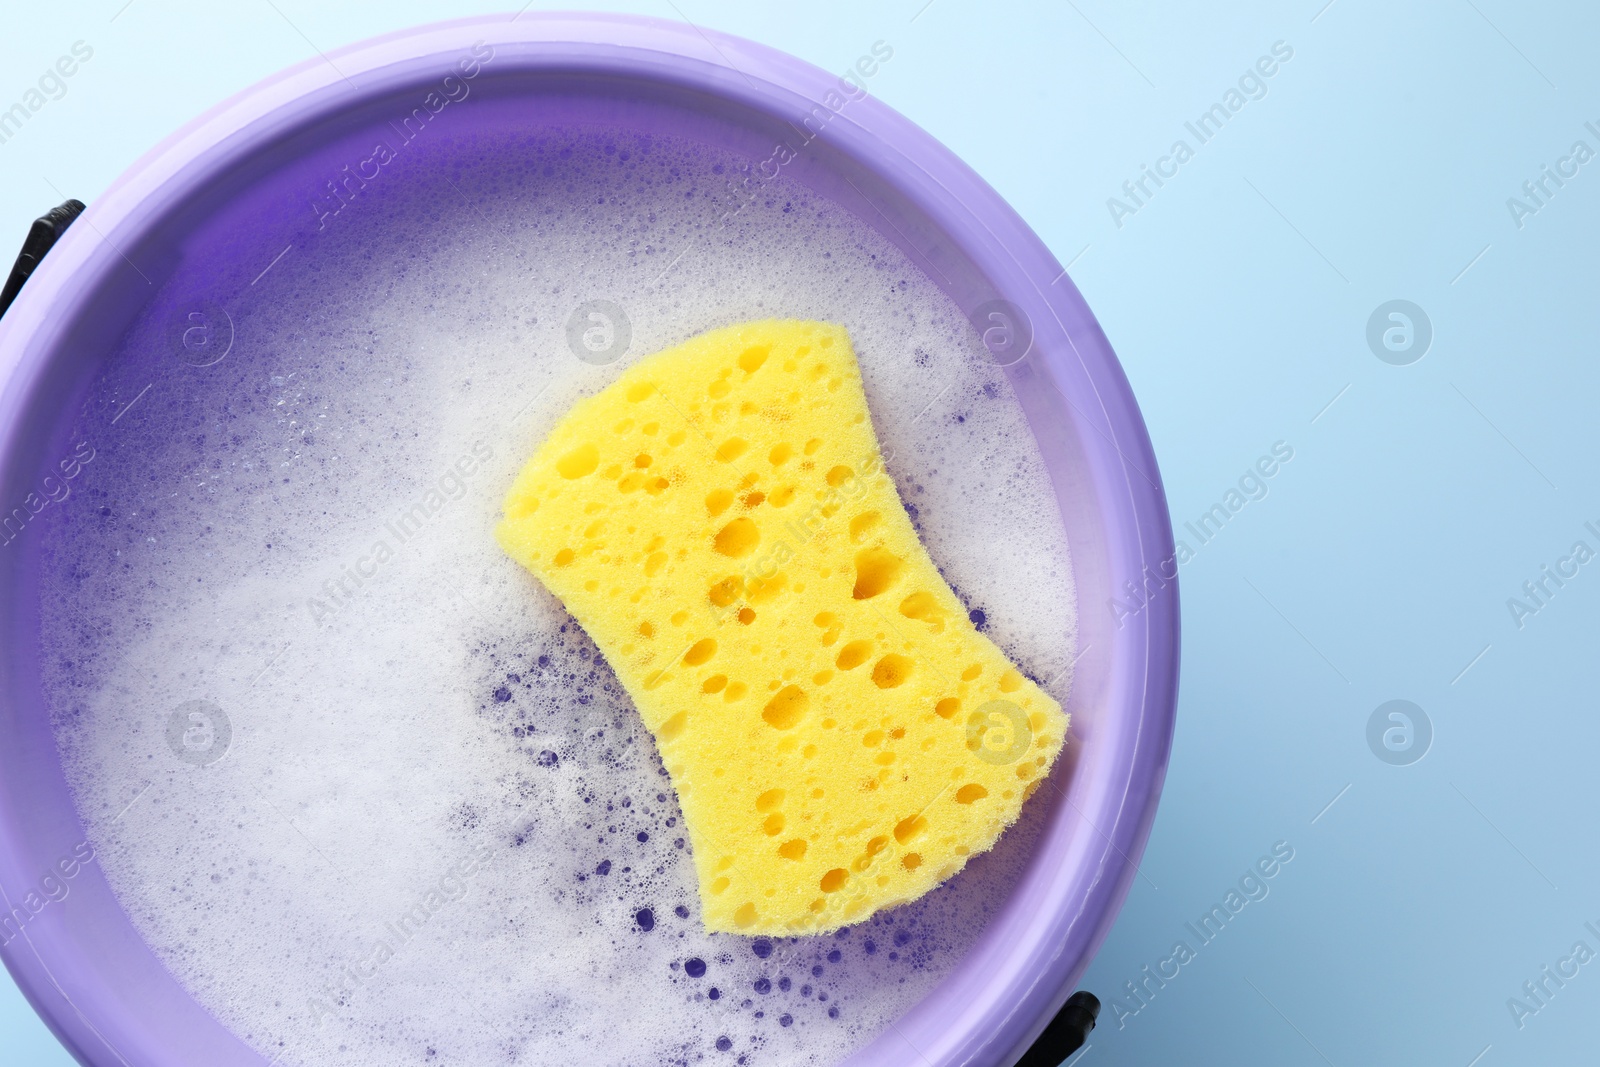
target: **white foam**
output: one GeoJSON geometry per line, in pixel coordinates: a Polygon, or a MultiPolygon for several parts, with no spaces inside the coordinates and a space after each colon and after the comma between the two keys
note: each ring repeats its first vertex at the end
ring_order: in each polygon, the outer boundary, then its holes
{"type": "Polygon", "coordinates": [[[718,160],[686,145],[588,132],[508,146],[473,144],[473,163],[445,174],[421,153],[337,217],[337,231],[289,256],[229,303],[237,338],[226,360],[199,372],[161,354],[162,323],[143,323],[98,386],[81,431],[99,450],[72,502],[72,521],[51,524],[44,609],[48,683],[69,778],[106,872],[135,925],[186,989],[245,1040],[284,1065],[719,1063],[718,1038],[749,1064],[833,1064],[874,1036],[961,960],[1024,859],[1037,828],[1037,800],[998,847],[928,898],[835,936],[770,943],[703,933],[681,818],[648,734],[586,636],[489,535],[513,473],[576,398],[602,389],[635,359],[712,327],[766,315],[836,320],[851,329],[890,468],[936,562],[1005,650],[1064,701],[1075,627],[1068,552],[1050,486],[1017,401],[958,310],[892,246],[841,210],[783,179],[723,227],[718,160]],[[568,314],[593,297],[622,305],[634,331],[627,357],[604,367],[580,362],[566,346],[568,314]],[[176,758],[166,736],[172,711],[192,699],[215,702],[232,724],[228,754],[205,767],[176,758]],[[433,489],[443,504],[406,540],[389,524],[433,489]],[[153,388],[116,428],[108,421],[145,378],[153,388]]]}

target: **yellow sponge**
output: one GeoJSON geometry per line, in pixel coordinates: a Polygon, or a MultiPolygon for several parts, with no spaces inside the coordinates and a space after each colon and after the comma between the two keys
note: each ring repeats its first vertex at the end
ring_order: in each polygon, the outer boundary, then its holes
{"type": "Polygon", "coordinates": [[[697,867],[704,925],[711,931],[783,934],[830,931],[926,893],[996,841],[1059,753],[1068,721],[1056,701],[1027,679],[974,626],[924,550],[882,464],[850,339],[843,327],[817,322],[766,320],[714,331],[641,361],[599,394],[576,405],[538,450],[508,492],[496,537],[560,599],[601,648],[653,733],[680,800],[697,867]]]}

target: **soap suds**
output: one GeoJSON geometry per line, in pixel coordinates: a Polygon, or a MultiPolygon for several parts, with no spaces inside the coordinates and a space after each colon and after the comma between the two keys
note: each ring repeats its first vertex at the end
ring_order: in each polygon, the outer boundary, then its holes
{"type": "Polygon", "coordinates": [[[134,924],[179,981],[244,1040],[287,1067],[418,1064],[837,1063],[877,1034],[956,966],[1005,896],[1039,829],[1037,800],[996,848],[928,897],[831,936],[775,940],[704,934],[681,816],[650,736],[590,639],[501,552],[490,533],[513,475],[575,400],[600,390],[637,359],[719,325],[774,316],[838,321],[851,331],[887,463],[929,552],[985,634],[1064,703],[1075,642],[1069,556],[1051,488],[1019,405],[959,311],[895,248],[837,207],[782,177],[724,227],[717,198],[736,161],[684,143],[587,130],[454,145],[446,132],[340,216],[337,232],[288,256],[227,303],[236,336],[225,360],[199,369],[171,357],[164,323],[140,322],[93,389],[78,433],[99,451],[61,515],[45,515],[45,675],[66,770],[101,864],[134,924]],[[608,363],[576,358],[567,340],[573,310],[598,299],[624,310],[632,334],[625,356],[608,363]],[[179,759],[170,737],[206,742],[204,721],[171,729],[174,712],[196,700],[222,709],[232,733],[221,759],[179,759]]]}

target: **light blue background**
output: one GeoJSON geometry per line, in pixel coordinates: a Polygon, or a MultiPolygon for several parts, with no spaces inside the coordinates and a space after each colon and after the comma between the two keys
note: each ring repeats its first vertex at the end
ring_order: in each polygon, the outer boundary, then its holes
{"type": "MultiPolygon", "coordinates": [[[[1506,600],[1599,526],[1595,337],[1600,161],[1590,163],[1519,230],[1505,203],[1580,138],[1599,151],[1598,15],[1592,5],[1471,0],[1395,5],[1378,0],[1210,5],[924,0],[759,5],[706,0],[616,5],[748,36],[840,71],[880,38],[896,49],[871,89],[964,157],[1024,215],[1072,272],[1122,358],[1149,423],[1180,534],[1278,440],[1295,456],[1182,572],[1185,645],[1179,724],[1167,787],[1138,882],[1084,985],[1109,1003],[1081,1063],[1435,1064],[1454,1067],[1591,1062],[1600,1008],[1600,961],[1587,966],[1519,1031],[1505,1002],[1581,939],[1600,951],[1600,868],[1594,847],[1600,563],[1589,564],[1519,631],[1506,600]],[[1249,103],[1119,230],[1105,203],[1171,144],[1277,40],[1294,48],[1262,98],[1249,103]],[[1296,853],[1257,901],[1120,1028],[1110,999],[1168,952],[1258,857],[1281,839],[1296,853]],[[1403,368],[1377,360],[1363,337],[1370,312],[1395,297],[1424,307],[1436,334],[1425,359],[1403,368]],[[1368,715],[1395,697],[1417,702],[1435,727],[1431,752],[1411,767],[1380,763],[1364,739],[1368,715]]],[[[91,201],[136,157],[200,111],[290,63],[380,32],[491,8],[463,2],[247,0],[234,4],[110,0],[12,7],[0,45],[0,107],[9,106],[77,39],[95,56],[0,152],[0,247],[20,240],[30,219],[67,194],[91,201]]],[[[0,1064],[69,1063],[8,981],[0,995],[0,1064]]]]}

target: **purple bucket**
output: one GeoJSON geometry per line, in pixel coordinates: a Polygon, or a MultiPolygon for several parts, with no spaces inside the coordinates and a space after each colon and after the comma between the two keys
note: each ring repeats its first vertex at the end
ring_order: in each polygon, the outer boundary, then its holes
{"type": "MultiPolygon", "coordinates": [[[[0,501],[9,512],[70,449],[65,427],[89,380],[125,331],[219,206],[249,200],[261,226],[314,228],[304,190],[322,185],[298,159],[379,120],[386,102],[414,98],[439,82],[478,41],[495,51],[473,90],[525,98],[539,118],[594,113],[597,103],[617,126],[676,131],[756,161],[810,117],[820,132],[788,174],[845,208],[897,246],[970,315],[1015,386],[1054,482],[1080,603],[1069,743],[1051,789],[1033,800],[1050,808],[1037,848],[1011,894],[964,961],[929,996],[848,1061],[852,1064],[1010,1064],[1029,1047],[1074,987],[1111,925],[1132,879],[1155,812],[1172,736],[1178,669],[1178,608],[1169,517],[1150,443],[1124,374],[1091,312],[1055,258],[1001,198],[953,155],[900,115],[829,74],[760,45],[675,24],[628,17],[530,15],[454,22],[379,38],[290,69],[211,110],[162,143],[108,189],[51,252],[0,325],[0,501]],[[1154,591],[1140,612],[1120,618],[1105,606],[1129,588],[1154,591]]],[[[263,1065],[267,1062],[221,1025],[176,982],[136,932],[95,863],[80,863],[85,833],[64,778],[40,686],[37,535],[25,531],[0,552],[0,885],[5,911],[28,915],[0,952],[32,1005],[82,1063],[98,1066],[263,1065]],[[47,874],[69,889],[59,901],[38,895],[47,874]]]]}

